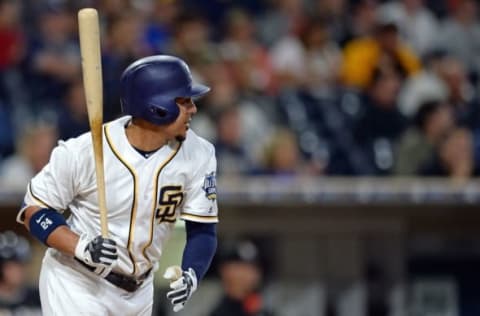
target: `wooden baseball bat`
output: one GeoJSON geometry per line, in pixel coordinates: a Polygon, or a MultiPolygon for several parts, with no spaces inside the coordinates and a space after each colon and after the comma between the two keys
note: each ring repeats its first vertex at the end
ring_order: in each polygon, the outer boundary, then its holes
{"type": "Polygon", "coordinates": [[[95,163],[96,178],[98,191],[98,202],[100,214],[101,233],[104,238],[108,237],[108,230],[104,173],[103,150],[103,136],[102,132],[103,116],[102,66],[101,61],[100,36],[98,14],[96,10],[92,8],[85,8],[78,11],[79,32],[83,77],[84,88],[86,99],[89,122],[91,131],[95,163]]]}

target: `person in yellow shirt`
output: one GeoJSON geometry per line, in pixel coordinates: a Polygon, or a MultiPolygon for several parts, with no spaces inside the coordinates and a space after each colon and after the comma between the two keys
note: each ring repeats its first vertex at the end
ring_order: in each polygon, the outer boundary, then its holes
{"type": "Polygon", "coordinates": [[[373,77],[375,70],[380,69],[393,67],[406,77],[417,73],[421,68],[421,63],[419,59],[411,49],[401,42],[398,35],[398,30],[395,24],[391,23],[379,23],[375,30],[373,36],[355,39],[347,43],[343,51],[343,63],[341,69],[341,78],[343,83],[347,86],[357,88],[362,90],[369,86],[373,77]]]}

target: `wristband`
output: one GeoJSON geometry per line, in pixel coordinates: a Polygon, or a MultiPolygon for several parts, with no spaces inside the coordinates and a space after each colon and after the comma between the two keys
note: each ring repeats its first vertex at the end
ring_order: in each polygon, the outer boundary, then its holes
{"type": "Polygon", "coordinates": [[[56,228],[60,226],[67,225],[66,221],[63,215],[52,209],[47,208],[43,208],[33,214],[29,222],[30,233],[39,240],[43,243],[48,246],[47,241],[49,236],[56,228]]]}

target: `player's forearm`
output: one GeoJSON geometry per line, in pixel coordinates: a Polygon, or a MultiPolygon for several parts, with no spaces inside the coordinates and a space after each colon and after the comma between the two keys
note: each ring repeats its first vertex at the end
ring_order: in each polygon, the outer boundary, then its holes
{"type": "Polygon", "coordinates": [[[70,230],[69,226],[60,226],[48,237],[47,242],[49,246],[69,255],[75,256],[75,248],[78,242],[79,238],[77,234],[70,230]]]}
{"type": "MultiPolygon", "coordinates": [[[[54,248],[64,253],[71,255],[75,255],[75,248],[78,242],[79,236],[75,233],[66,225],[62,225],[55,228],[48,236],[46,240],[46,244],[50,247],[54,248]]],[[[24,222],[27,229],[32,232],[30,228],[30,223],[33,216],[38,212],[42,210],[40,207],[33,206],[26,209],[25,213],[24,222]]]]}
{"type": "Polygon", "coordinates": [[[187,240],[184,251],[182,261],[182,269],[186,270],[190,268],[194,269],[199,281],[202,280],[210,265],[216,250],[217,245],[216,224],[209,224],[186,221],[186,226],[187,240]]]}

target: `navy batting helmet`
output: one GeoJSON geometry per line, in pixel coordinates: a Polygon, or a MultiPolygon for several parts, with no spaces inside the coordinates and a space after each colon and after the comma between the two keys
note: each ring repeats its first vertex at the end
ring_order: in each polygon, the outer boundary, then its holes
{"type": "Polygon", "coordinates": [[[136,117],[144,119],[154,124],[160,125],[172,123],[179,116],[179,109],[175,99],[179,97],[190,97],[194,98],[199,97],[207,93],[210,89],[209,87],[193,82],[191,73],[186,63],[179,58],[173,56],[161,55],[157,55],[143,58],[131,64],[123,73],[121,79],[121,101],[123,113],[136,117]]]}

